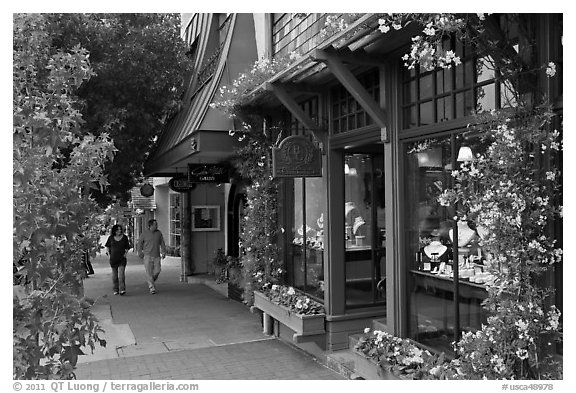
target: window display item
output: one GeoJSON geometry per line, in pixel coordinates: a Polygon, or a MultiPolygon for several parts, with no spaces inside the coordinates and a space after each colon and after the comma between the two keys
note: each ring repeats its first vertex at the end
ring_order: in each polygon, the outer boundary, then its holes
{"type": "MultiPolygon", "coordinates": [[[[458,235],[458,247],[465,247],[469,245],[477,236],[475,231],[469,227],[467,221],[458,221],[457,225],[458,235]]],[[[449,236],[452,242],[454,238],[453,235],[453,229],[449,229],[449,236]]]]}
{"type": "Polygon", "coordinates": [[[361,216],[357,216],[359,217],[356,217],[352,228],[353,230],[353,234],[356,235],[358,234],[358,230],[359,230],[361,226],[366,224],[364,220],[361,216]]]}

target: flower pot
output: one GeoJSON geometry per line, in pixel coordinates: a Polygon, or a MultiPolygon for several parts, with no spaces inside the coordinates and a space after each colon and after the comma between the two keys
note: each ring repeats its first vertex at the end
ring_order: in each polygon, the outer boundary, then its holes
{"type": "Polygon", "coordinates": [[[289,328],[295,332],[300,336],[307,336],[321,334],[325,334],[325,314],[319,314],[309,315],[299,314],[289,310],[287,307],[272,302],[262,293],[254,290],[254,306],[289,328]]]}

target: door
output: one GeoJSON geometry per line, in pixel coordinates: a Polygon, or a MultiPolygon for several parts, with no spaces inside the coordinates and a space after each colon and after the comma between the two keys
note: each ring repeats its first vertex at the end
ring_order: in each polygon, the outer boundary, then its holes
{"type": "Polygon", "coordinates": [[[386,300],[385,281],[385,239],[386,235],[385,220],[383,153],[360,152],[345,152],[344,180],[345,188],[344,208],[345,222],[344,234],[345,248],[345,287],[346,307],[349,308],[384,305],[386,300]]]}

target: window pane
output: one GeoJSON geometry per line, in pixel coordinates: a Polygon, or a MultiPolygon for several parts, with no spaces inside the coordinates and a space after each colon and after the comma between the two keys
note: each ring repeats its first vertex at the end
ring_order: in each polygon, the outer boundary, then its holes
{"type": "Polygon", "coordinates": [[[465,71],[465,82],[466,86],[471,86],[474,82],[474,64],[472,60],[468,60],[464,62],[465,71]]]}
{"type": "Polygon", "coordinates": [[[406,104],[415,102],[417,100],[416,93],[416,81],[412,81],[405,84],[404,85],[404,92],[403,103],[406,104]]]}
{"type": "Polygon", "coordinates": [[[291,285],[323,301],[324,281],[323,255],[324,245],[324,200],[325,190],[322,178],[310,178],[305,180],[305,185],[302,178],[295,178],[294,183],[294,225],[292,229],[292,244],[289,253],[292,261],[288,265],[290,281],[291,285]]]}
{"type": "Polygon", "coordinates": [[[419,92],[420,99],[425,99],[434,96],[435,93],[434,90],[433,80],[434,74],[432,73],[425,76],[421,77],[420,81],[419,92]]]}
{"type": "Polygon", "coordinates": [[[464,68],[461,64],[460,66],[457,66],[455,70],[455,74],[456,80],[455,79],[456,85],[456,89],[462,89],[464,86],[464,68]]]}
{"type": "Polygon", "coordinates": [[[306,222],[308,227],[313,229],[308,232],[307,249],[307,261],[306,266],[307,270],[306,281],[306,292],[314,296],[323,300],[324,296],[324,263],[323,259],[324,245],[324,215],[325,206],[324,197],[326,193],[323,180],[322,178],[306,178],[306,222]]]}
{"type": "Polygon", "coordinates": [[[442,70],[440,70],[436,72],[436,78],[437,94],[442,94],[445,92],[444,87],[444,74],[442,70]]]}
{"type": "Polygon", "coordinates": [[[459,118],[467,116],[471,116],[470,115],[474,107],[474,103],[471,91],[464,91],[466,92],[456,93],[456,117],[459,118]]]}
{"type": "Polygon", "coordinates": [[[373,274],[372,249],[372,192],[371,188],[372,176],[372,159],[370,155],[362,154],[346,154],[345,159],[345,204],[344,208],[345,224],[345,230],[346,264],[345,268],[346,290],[346,305],[368,304],[372,303],[372,278],[373,274]]]}
{"type": "Polygon", "coordinates": [[[452,86],[453,73],[453,69],[444,69],[443,71],[444,85],[444,91],[447,92],[452,91],[453,87],[452,86]]]}
{"type": "Polygon", "coordinates": [[[480,111],[489,111],[496,108],[496,104],[495,100],[496,96],[495,90],[495,86],[493,83],[488,85],[481,87],[477,89],[477,109],[480,111]]]}
{"type": "MultiPolygon", "coordinates": [[[[409,336],[426,345],[439,350],[450,352],[456,329],[465,331],[479,329],[486,319],[486,314],[480,305],[488,294],[481,280],[483,271],[481,246],[474,222],[454,221],[455,211],[453,206],[442,206],[437,199],[442,191],[452,186],[452,176],[451,137],[423,140],[405,144],[405,168],[406,178],[404,191],[406,196],[405,225],[405,250],[409,297],[409,336]],[[452,273],[456,262],[452,245],[454,228],[458,234],[459,299],[457,299],[460,316],[459,322],[455,318],[454,278],[452,273]]],[[[458,153],[457,163],[473,160],[476,153],[482,152],[487,146],[482,146],[479,141],[468,140],[455,146],[458,153]],[[470,154],[463,154],[467,147],[470,154]]]]}
{"type": "Polygon", "coordinates": [[[503,108],[516,106],[517,105],[514,93],[513,94],[513,89],[508,81],[507,83],[501,83],[500,85],[501,107],[503,108]]]}
{"type": "Polygon", "coordinates": [[[441,262],[448,265],[452,258],[448,245],[449,239],[450,218],[454,216],[454,212],[440,205],[437,199],[443,189],[450,186],[451,178],[451,169],[450,142],[449,138],[425,140],[406,145],[406,169],[407,178],[405,183],[406,207],[406,251],[410,301],[409,320],[409,337],[435,348],[450,350],[454,332],[453,296],[449,289],[451,283],[448,279],[438,286],[431,274],[434,270],[438,271],[441,262]]]}
{"type": "Polygon", "coordinates": [[[420,120],[419,125],[426,125],[433,124],[435,121],[434,116],[435,110],[433,101],[429,101],[420,105],[420,120]]]}
{"type": "Polygon", "coordinates": [[[477,81],[478,83],[486,81],[490,79],[494,79],[495,75],[493,67],[491,63],[491,58],[489,57],[485,59],[479,59],[478,62],[478,72],[477,81]]]}
{"type": "Polygon", "coordinates": [[[446,97],[440,98],[437,101],[437,116],[438,122],[440,122],[452,119],[452,99],[451,95],[446,97]]]}
{"type": "Polygon", "coordinates": [[[412,106],[403,110],[403,122],[404,128],[409,128],[416,127],[417,125],[417,117],[416,106],[412,106]]]}

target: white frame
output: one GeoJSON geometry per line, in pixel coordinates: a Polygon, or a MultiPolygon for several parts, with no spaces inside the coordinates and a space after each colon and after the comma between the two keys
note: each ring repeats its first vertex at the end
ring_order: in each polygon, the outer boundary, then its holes
{"type": "Polygon", "coordinates": [[[191,208],[191,231],[195,232],[204,231],[220,231],[220,205],[192,205],[191,208]],[[208,210],[210,217],[214,217],[214,223],[212,223],[212,226],[206,227],[203,226],[199,227],[196,226],[196,214],[201,214],[201,210],[208,210]]]}

